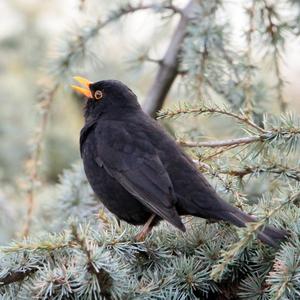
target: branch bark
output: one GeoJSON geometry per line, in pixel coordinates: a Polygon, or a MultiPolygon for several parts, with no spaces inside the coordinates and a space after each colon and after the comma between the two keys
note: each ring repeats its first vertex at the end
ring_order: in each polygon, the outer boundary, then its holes
{"type": "Polygon", "coordinates": [[[9,273],[9,274],[2,278],[0,278],[0,287],[6,285],[16,282],[24,280],[27,276],[29,276],[35,272],[38,271],[38,268],[32,268],[25,271],[17,271],[9,273]]]}
{"type": "Polygon", "coordinates": [[[178,140],[179,144],[185,147],[208,147],[212,148],[229,146],[236,145],[243,145],[252,143],[260,141],[262,141],[265,139],[261,136],[253,136],[251,137],[244,137],[240,138],[232,139],[217,141],[210,141],[200,142],[188,141],[178,140]]]}
{"type": "Polygon", "coordinates": [[[178,73],[179,56],[182,44],[186,34],[186,30],[188,25],[190,21],[196,4],[195,0],[191,0],[187,5],[182,11],[180,20],[175,30],[167,50],[162,60],[157,73],[154,81],[147,94],[143,107],[144,111],[153,117],[155,117],[156,112],[161,108],[170,89],[178,73]]]}

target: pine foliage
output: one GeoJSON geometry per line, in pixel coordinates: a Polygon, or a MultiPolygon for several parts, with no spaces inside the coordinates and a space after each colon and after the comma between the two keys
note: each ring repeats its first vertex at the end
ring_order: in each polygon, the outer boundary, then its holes
{"type": "MultiPolygon", "coordinates": [[[[209,1],[194,1],[193,14],[188,16],[187,35],[183,42],[179,56],[180,63],[176,72],[185,92],[186,101],[176,106],[162,109],[157,115],[176,133],[178,143],[184,147],[197,166],[223,198],[245,211],[258,217],[258,221],[240,229],[222,222],[214,223],[197,218],[186,217],[184,221],[188,232],[183,234],[162,221],[143,242],[136,242],[134,237],[140,229],[117,220],[103,207],[90,188],[80,162],[62,174],[56,188],[55,197],[38,209],[35,216],[29,209],[28,236],[23,239],[18,239],[0,249],[0,299],[208,299],[300,299],[300,120],[298,115],[288,112],[288,102],[284,93],[285,82],[281,68],[288,37],[299,37],[300,1],[247,1],[244,13],[248,24],[244,31],[244,49],[235,49],[231,33],[232,23],[225,13],[227,2],[220,0],[209,1]],[[256,234],[267,224],[287,230],[290,237],[277,249],[272,249],[257,240],[256,234]],[[269,71],[275,79],[271,86],[262,75],[265,70],[263,62],[272,63],[269,71]],[[284,13],[285,9],[294,12],[288,18],[284,13]],[[219,133],[220,129],[224,131],[225,138],[219,133]]],[[[100,59],[88,50],[103,29],[123,17],[144,10],[150,11],[165,18],[184,15],[185,10],[175,5],[175,1],[150,1],[146,3],[124,2],[118,5],[105,17],[83,26],[63,40],[55,58],[51,62],[52,89],[42,98],[47,102],[42,115],[46,124],[54,95],[60,87],[60,81],[89,58],[100,59]]],[[[33,195],[42,138],[39,134],[30,181],[29,196],[33,195]]],[[[137,65],[150,62],[161,64],[161,60],[151,59],[150,52],[137,56],[137,65]]]]}

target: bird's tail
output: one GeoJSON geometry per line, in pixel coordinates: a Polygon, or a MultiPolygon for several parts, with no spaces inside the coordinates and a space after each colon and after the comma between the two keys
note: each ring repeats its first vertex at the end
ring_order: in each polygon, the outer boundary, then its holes
{"type": "MultiPolygon", "coordinates": [[[[265,243],[275,248],[279,246],[281,242],[285,240],[288,234],[288,232],[284,230],[278,229],[274,227],[266,225],[263,229],[263,230],[258,233],[258,238],[265,243]]],[[[247,222],[254,222],[258,220],[254,217],[249,215],[237,209],[234,211],[226,212],[226,217],[224,217],[224,220],[228,221],[239,227],[245,227],[247,222]]]]}

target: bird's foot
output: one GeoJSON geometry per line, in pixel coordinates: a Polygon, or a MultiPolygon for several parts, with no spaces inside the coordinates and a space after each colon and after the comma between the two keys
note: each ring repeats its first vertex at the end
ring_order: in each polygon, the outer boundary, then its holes
{"type": "Polygon", "coordinates": [[[135,241],[140,242],[144,241],[149,233],[151,232],[152,228],[153,227],[152,222],[156,215],[154,213],[148,220],[145,224],[140,232],[134,237],[135,241]]]}

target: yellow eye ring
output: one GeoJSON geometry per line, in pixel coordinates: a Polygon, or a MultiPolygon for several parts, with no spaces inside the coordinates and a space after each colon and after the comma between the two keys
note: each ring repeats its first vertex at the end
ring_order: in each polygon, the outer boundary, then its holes
{"type": "Polygon", "coordinates": [[[103,95],[102,91],[98,90],[97,90],[94,95],[94,97],[96,100],[100,100],[103,96],[103,95]]]}

